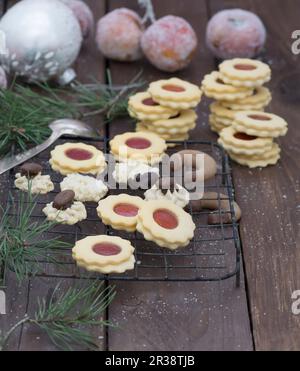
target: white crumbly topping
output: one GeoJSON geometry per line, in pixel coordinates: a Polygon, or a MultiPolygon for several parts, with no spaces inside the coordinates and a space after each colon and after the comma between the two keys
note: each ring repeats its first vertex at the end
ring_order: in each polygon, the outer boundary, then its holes
{"type": "Polygon", "coordinates": [[[53,207],[53,202],[46,205],[46,206],[43,210],[44,214],[47,216],[47,220],[51,221],[55,221],[59,223],[64,224],[73,225],[87,218],[87,214],[86,209],[83,203],[77,201],[76,200],[71,207],[65,210],[57,210],[57,209],[53,207]]]}
{"type": "Polygon", "coordinates": [[[100,180],[98,180],[90,176],[85,176],[80,174],[74,173],[75,174],[70,174],[66,176],[63,180],[60,185],[61,191],[68,190],[73,190],[75,194],[75,198],[77,201],[86,202],[94,201],[97,202],[101,200],[108,192],[108,187],[100,180]]]}
{"type": "Polygon", "coordinates": [[[15,184],[16,188],[17,188],[23,191],[28,192],[29,188],[30,188],[32,194],[46,194],[54,190],[54,184],[53,184],[49,175],[41,175],[41,173],[40,173],[36,176],[30,179],[29,179],[25,176],[23,176],[19,173],[17,173],[15,177],[16,177],[15,184]]]}
{"type": "Polygon", "coordinates": [[[171,201],[178,206],[184,208],[189,202],[189,192],[184,188],[178,184],[176,184],[176,189],[172,193],[169,189],[165,195],[155,184],[151,189],[150,189],[146,191],[144,195],[146,200],[148,201],[153,200],[167,200],[171,201]]]}
{"type": "Polygon", "coordinates": [[[129,180],[134,180],[138,174],[143,175],[141,174],[152,173],[159,175],[159,169],[137,161],[129,161],[127,162],[121,163],[117,163],[115,169],[113,173],[113,177],[117,183],[122,184],[127,184],[129,180]]]}

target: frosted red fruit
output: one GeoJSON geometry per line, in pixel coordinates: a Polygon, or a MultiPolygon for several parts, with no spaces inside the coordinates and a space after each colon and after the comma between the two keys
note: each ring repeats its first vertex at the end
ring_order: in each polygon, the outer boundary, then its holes
{"type": "Polygon", "coordinates": [[[162,71],[174,72],[182,69],[189,65],[192,59],[198,44],[197,37],[194,30],[188,22],[182,18],[170,15],[162,18],[157,21],[148,28],[143,35],[141,43],[143,52],[152,64],[162,71]]]}
{"type": "Polygon", "coordinates": [[[7,87],[7,79],[6,74],[3,68],[1,66],[0,69],[0,88],[2,89],[6,89],[7,87]]]}
{"type": "Polygon", "coordinates": [[[78,20],[80,25],[83,37],[86,38],[93,33],[94,29],[94,18],[93,14],[91,10],[87,4],[81,0],[62,0],[65,4],[71,8],[78,20]]]}
{"type": "Polygon", "coordinates": [[[144,30],[141,17],[135,12],[126,8],[120,8],[109,13],[100,19],[97,25],[96,40],[98,47],[105,57],[120,61],[134,61],[139,59],[142,57],[142,53],[140,45],[140,40],[144,30]]]}
{"type": "Polygon", "coordinates": [[[253,58],[261,51],[264,46],[266,39],[266,30],[264,25],[260,18],[254,13],[240,9],[232,9],[230,10],[220,11],[212,17],[207,26],[206,37],[206,42],[208,47],[216,57],[223,59],[229,59],[237,57],[244,58],[253,58]]]}

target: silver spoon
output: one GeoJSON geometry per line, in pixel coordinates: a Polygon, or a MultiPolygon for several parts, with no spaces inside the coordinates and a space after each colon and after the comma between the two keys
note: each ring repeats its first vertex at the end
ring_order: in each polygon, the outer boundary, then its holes
{"type": "Polygon", "coordinates": [[[52,131],[51,135],[46,141],[39,145],[25,152],[12,156],[4,158],[0,161],[0,175],[13,168],[27,161],[48,148],[59,138],[64,135],[68,135],[76,137],[82,137],[91,139],[95,139],[100,136],[97,131],[86,124],[80,121],[75,120],[71,119],[60,119],[52,122],[49,126],[52,131]]]}

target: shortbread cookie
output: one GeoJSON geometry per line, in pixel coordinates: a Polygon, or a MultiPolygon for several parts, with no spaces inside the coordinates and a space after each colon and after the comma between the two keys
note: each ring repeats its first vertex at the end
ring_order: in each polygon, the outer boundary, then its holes
{"type": "Polygon", "coordinates": [[[233,101],[238,99],[242,99],[252,95],[253,93],[253,89],[246,87],[236,87],[225,83],[221,74],[217,71],[212,72],[212,73],[205,76],[202,82],[202,90],[207,97],[219,100],[233,101]]]}
{"type": "Polygon", "coordinates": [[[267,88],[262,86],[256,88],[251,96],[248,97],[240,100],[231,101],[227,101],[225,100],[220,102],[220,105],[229,109],[237,111],[251,110],[255,110],[264,111],[264,108],[269,105],[272,99],[271,91],[267,88]]]}
{"type": "Polygon", "coordinates": [[[31,194],[46,194],[54,190],[54,185],[49,175],[42,175],[42,171],[43,169],[41,165],[34,163],[24,163],[20,168],[19,172],[15,176],[16,180],[15,181],[15,186],[22,191],[28,192],[29,190],[31,194]]]}
{"type": "Polygon", "coordinates": [[[211,130],[217,133],[221,132],[222,130],[231,125],[225,125],[216,120],[216,116],[212,114],[213,115],[209,115],[209,122],[211,130]]]}
{"type": "Polygon", "coordinates": [[[60,185],[61,191],[68,190],[73,190],[75,194],[75,200],[83,202],[97,202],[102,199],[106,195],[108,191],[108,187],[100,180],[93,178],[94,177],[73,173],[75,174],[70,174],[66,176],[63,180],[60,185]]]}
{"type": "Polygon", "coordinates": [[[225,61],[220,64],[219,68],[221,75],[222,80],[227,84],[232,85],[236,87],[246,87],[253,88],[261,86],[267,82],[271,80],[271,71],[270,67],[266,64],[262,62],[257,60],[236,58],[234,59],[225,61]]]}
{"type": "Polygon", "coordinates": [[[105,199],[100,201],[98,205],[97,211],[98,215],[102,220],[105,225],[108,225],[117,230],[124,230],[128,232],[134,232],[136,229],[137,221],[138,217],[137,216],[139,211],[145,202],[142,198],[125,194],[121,194],[116,196],[110,196],[105,199]]]}
{"type": "Polygon", "coordinates": [[[153,100],[151,95],[147,92],[140,92],[130,97],[128,105],[128,109],[130,116],[138,120],[143,120],[141,121],[147,120],[151,121],[163,119],[167,119],[178,114],[178,111],[169,107],[164,107],[158,103],[153,100]]]}
{"type": "Polygon", "coordinates": [[[154,132],[161,133],[167,133],[178,134],[185,133],[190,130],[194,128],[196,124],[197,116],[196,112],[193,110],[184,110],[174,117],[169,118],[171,119],[166,119],[149,122],[148,121],[144,121],[141,123],[154,131],[154,132]]]}
{"type": "Polygon", "coordinates": [[[250,136],[242,132],[238,132],[231,127],[223,129],[220,133],[220,137],[218,143],[223,146],[225,150],[229,151],[235,154],[256,155],[262,154],[267,151],[272,149],[273,143],[273,138],[260,138],[256,136],[250,136]]]}
{"type": "Polygon", "coordinates": [[[186,134],[190,131],[194,129],[196,127],[196,123],[193,123],[185,126],[181,128],[169,128],[160,127],[152,125],[152,123],[148,122],[142,122],[137,124],[139,125],[147,130],[148,130],[155,133],[160,136],[160,135],[164,134],[169,135],[178,136],[186,134]]]}
{"type": "Polygon", "coordinates": [[[117,161],[122,162],[126,162],[129,160],[139,161],[144,163],[153,164],[160,162],[163,155],[167,147],[164,139],[157,135],[153,133],[147,132],[142,132],[136,133],[130,132],[115,136],[110,142],[111,153],[113,154],[117,161]]]}
{"type": "Polygon", "coordinates": [[[187,246],[194,236],[194,231],[196,227],[191,216],[180,207],[174,204],[173,202],[164,200],[147,201],[140,210],[138,216],[137,230],[144,235],[145,239],[154,242],[160,246],[173,250],[178,248],[187,246]]]}
{"type": "Polygon", "coordinates": [[[75,193],[71,190],[65,190],[56,196],[53,202],[47,204],[43,211],[49,221],[54,221],[58,223],[63,224],[73,225],[87,218],[87,214],[86,209],[83,203],[75,200],[75,193]]]}
{"type": "Polygon", "coordinates": [[[50,163],[54,171],[58,171],[63,175],[67,175],[73,173],[93,174],[94,175],[99,174],[105,170],[106,166],[105,158],[103,152],[99,150],[93,146],[82,143],[65,143],[65,144],[56,146],[54,150],[51,152],[51,156],[50,163]]]}
{"type": "Polygon", "coordinates": [[[272,149],[263,153],[264,154],[251,156],[243,155],[238,155],[234,153],[230,152],[229,153],[230,158],[236,162],[242,165],[248,166],[250,168],[262,167],[266,167],[270,165],[274,165],[279,161],[280,157],[280,152],[281,152],[280,148],[278,144],[274,143],[272,149]]]}
{"type": "Polygon", "coordinates": [[[100,235],[98,236],[90,236],[76,242],[75,246],[72,251],[73,258],[77,262],[78,266],[82,267],[89,271],[93,271],[105,274],[116,273],[123,273],[128,270],[132,270],[135,264],[134,249],[130,242],[119,237],[113,236],[100,235]]]}
{"type": "Polygon", "coordinates": [[[249,135],[255,135],[261,137],[270,137],[275,138],[286,135],[288,129],[288,125],[286,121],[282,118],[276,115],[259,111],[243,111],[245,112],[240,112],[235,115],[235,121],[233,124],[234,130],[244,132],[249,135]]]}
{"type": "Polygon", "coordinates": [[[139,132],[147,132],[154,133],[165,140],[166,141],[174,140],[175,141],[183,141],[188,139],[188,132],[174,134],[166,132],[164,133],[156,133],[150,128],[142,123],[137,123],[136,127],[136,131],[139,132]]]}
{"type": "Polygon", "coordinates": [[[216,116],[221,119],[223,119],[221,118],[229,120],[232,122],[235,118],[236,111],[233,110],[225,107],[220,104],[220,102],[213,102],[209,107],[211,112],[216,116]]]}
{"type": "Polygon", "coordinates": [[[201,90],[195,85],[177,78],[172,78],[168,80],[161,80],[151,83],[148,91],[151,95],[154,101],[157,102],[163,106],[170,107],[177,110],[185,110],[196,107],[200,103],[202,94],[201,90]]]}
{"type": "Polygon", "coordinates": [[[168,200],[179,206],[183,208],[188,205],[190,200],[189,193],[185,188],[178,184],[171,178],[161,178],[153,187],[145,192],[144,196],[147,201],[156,200],[168,200]]]}
{"type": "Polygon", "coordinates": [[[136,161],[129,161],[122,163],[117,163],[114,170],[112,175],[116,182],[120,184],[124,185],[128,184],[130,186],[131,182],[139,182],[143,183],[143,179],[152,179],[154,183],[159,176],[159,168],[157,167],[150,166],[146,164],[136,161]]]}
{"type": "Polygon", "coordinates": [[[213,113],[211,118],[213,119],[214,123],[215,122],[219,125],[225,127],[231,126],[233,122],[233,119],[229,119],[224,117],[218,116],[214,114],[213,113]]]}

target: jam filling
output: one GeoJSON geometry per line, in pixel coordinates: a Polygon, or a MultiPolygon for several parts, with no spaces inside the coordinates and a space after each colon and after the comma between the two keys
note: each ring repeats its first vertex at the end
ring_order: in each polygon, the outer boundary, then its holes
{"type": "Polygon", "coordinates": [[[145,99],[141,102],[145,105],[148,106],[158,106],[160,105],[151,98],[146,98],[148,99],[145,99]]]}
{"type": "Polygon", "coordinates": [[[86,150],[78,148],[71,148],[65,152],[65,155],[69,158],[73,160],[82,161],[88,160],[92,158],[94,154],[86,150]]]}
{"type": "Polygon", "coordinates": [[[153,217],[156,223],[163,228],[173,230],[171,229],[175,229],[178,225],[178,220],[175,214],[170,211],[166,209],[158,209],[160,210],[156,210],[153,214],[153,217]]]}
{"type": "Polygon", "coordinates": [[[123,203],[116,205],[114,208],[114,212],[119,215],[126,217],[134,217],[138,214],[139,208],[134,205],[125,203],[123,203]]]}
{"type": "Polygon", "coordinates": [[[257,69],[257,67],[253,65],[249,64],[236,64],[234,67],[235,69],[243,71],[252,71],[257,69]]]}
{"type": "Polygon", "coordinates": [[[170,117],[170,119],[176,119],[180,117],[181,115],[181,113],[178,113],[178,114],[170,117]]]}
{"type": "Polygon", "coordinates": [[[131,148],[138,149],[146,149],[150,147],[151,146],[151,142],[148,140],[144,138],[141,138],[137,137],[135,138],[131,138],[126,141],[126,145],[131,148]]]}
{"type": "Polygon", "coordinates": [[[224,81],[219,78],[215,81],[219,84],[225,85],[224,81]]]}
{"type": "Polygon", "coordinates": [[[112,256],[117,255],[121,252],[121,248],[119,246],[112,243],[106,242],[101,242],[103,243],[99,243],[93,246],[93,250],[97,255],[108,256],[112,256]]]}
{"type": "Polygon", "coordinates": [[[234,134],[234,136],[236,139],[249,141],[257,139],[257,137],[255,136],[247,135],[249,134],[239,132],[239,133],[234,134]]]}
{"type": "Polygon", "coordinates": [[[169,84],[168,85],[164,85],[162,88],[167,91],[176,92],[184,92],[185,90],[185,88],[175,85],[169,84]]]}
{"type": "Polygon", "coordinates": [[[253,115],[249,115],[248,117],[255,120],[265,121],[269,121],[272,119],[269,117],[264,115],[254,114],[253,115]]]}

